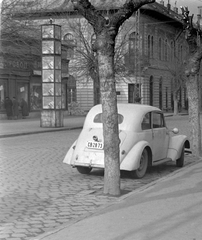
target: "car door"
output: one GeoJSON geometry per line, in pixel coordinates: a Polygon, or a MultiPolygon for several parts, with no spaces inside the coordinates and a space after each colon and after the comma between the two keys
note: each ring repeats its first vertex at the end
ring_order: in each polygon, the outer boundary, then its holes
{"type": "Polygon", "coordinates": [[[152,127],[153,141],[152,145],[153,157],[153,161],[158,161],[163,159],[167,157],[167,153],[169,141],[169,133],[167,128],[166,127],[163,113],[155,111],[153,112],[152,113],[152,127]]]}

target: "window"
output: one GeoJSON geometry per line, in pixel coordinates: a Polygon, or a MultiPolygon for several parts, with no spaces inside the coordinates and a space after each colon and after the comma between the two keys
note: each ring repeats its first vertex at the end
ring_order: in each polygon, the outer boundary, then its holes
{"type": "Polygon", "coordinates": [[[149,34],[148,36],[148,56],[150,59],[151,55],[151,38],[149,34]]]}
{"type": "Polygon", "coordinates": [[[165,127],[165,123],[163,114],[162,113],[154,112],[153,113],[153,128],[160,128],[165,127]]]}
{"type": "Polygon", "coordinates": [[[168,61],[168,42],[166,38],[165,43],[165,61],[168,61]]]}
{"type": "Polygon", "coordinates": [[[69,41],[74,40],[74,37],[72,33],[67,33],[66,35],[65,33],[64,40],[71,40],[69,41]]]}
{"type": "Polygon", "coordinates": [[[162,76],[159,81],[159,108],[162,109],[163,103],[163,87],[162,84],[163,86],[162,81],[162,76]]]}
{"type": "Polygon", "coordinates": [[[5,109],[4,104],[5,99],[7,95],[7,81],[5,80],[0,80],[0,110],[4,110],[5,109]]]}
{"type": "Polygon", "coordinates": [[[153,105],[153,76],[150,76],[149,85],[149,90],[150,94],[149,99],[149,103],[152,107],[153,105]]]}
{"type": "Polygon", "coordinates": [[[30,110],[41,110],[42,108],[42,88],[41,83],[31,83],[30,88],[30,110]]]}
{"type": "Polygon", "coordinates": [[[162,41],[160,37],[159,39],[159,53],[158,51],[159,55],[159,60],[162,60],[162,41]]]}
{"type": "Polygon", "coordinates": [[[134,32],[130,34],[129,39],[129,49],[130,53],[133,53],[134,55],[135,51],[136,47],[137,49],[138,41],[138,34],[135,32],[134,32]]]}
{"type": "Polygon", "coordinates": [[[151,113],[147,113],[144,117],[141,125],[143,131],[144,130],[151,129],[151,113]]]}
{"type": "Polygon", "coordinates": [[[153,59],[154,55],[154,40],[152,35],[151,37],[151,56],[153,59]]]}
{"type": "Polygon", "coordinates": [[[174,55],[175,51],[174,43],[175,42],[171,41],[171,45],[170,54],[170,60],[173,61],[174,59],[174,57],[175,53],[174,55]]]}
{"type": "Polygon", "coordinates": [[[131,71],[134,71],[134,69],[137,65],[139,55],[141,51],[141,45],[139,41],[139,34],[135,32],[134,32],[129,35],[129,66],[131,71]]]}
{"type": "Polygon", "coordinates": [[[148,35],[148,56],[149,58],[153,58],[154,48],[153,36],[148,35]]]}
{"type": "Polygon", "coordinates": [[[76,97],[76,87],[72,88],[74,87],[71,88],[67,87],[67,98],[68,104],[73,103],[71,102],[76,102],[77,98],[76,97]]]}
{"type": "Polygon", "coordinates": [[[181,44],[180,49],[180,61],[183,61],[183,46],[181,44]]]}
{"type": "MultiPolygon", "coordinates": [[[[103,123],[103,117],[102,113],[100,113],[96,115],[93,121],[95,123],[103,123]]],[[[124,118],[123,115],[119,114],[118,115],[118,124],[121,124],[122,123],[124,118]]]]}
{"type": "Polygon", "coordinates": [[[168,108],[168,87],[166,87],[166,111],[168,108]]]}
{"type": "Polygon", "coordinates": [[[27,102],[28,102],[28,83],[24,82],[17,82],[17,98],[19,102],[22,98],[27,102]]]}

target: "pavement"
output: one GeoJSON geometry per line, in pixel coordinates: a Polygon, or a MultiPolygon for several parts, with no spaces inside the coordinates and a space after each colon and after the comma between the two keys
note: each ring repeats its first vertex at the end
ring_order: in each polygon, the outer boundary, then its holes
{"type": "Polygon", "coordinates": [[[46,132],[59,131],[69,130],[74,129],[82,128],[85,118],[85,116],[67,116],[65,117],[64,118],[64,126],[62,127],[52,128],[44,127],[40,127],[40,118],[29,118],[25,119],[9,120],[0,120],[0,138],[11,137],[22,135],[35,134],[46,132]]]}
{"type": "MultiPolygon", "coordinates": [[[[166,176],[137,189],[128,194],[120,196],[118,201],[110,203],[86,218],[80,218],[68,224],[64,224],[60,227],[31,239],[34,240],[104,240],[168,240],[202,240],[202,187],[202,158],[198,161],[193,163],[166,176]]],[[[81,116],[75,117],[69,116],[64,119],[64,127],[60,128],[40,128],[40,119],[0,120],[0,138],[5,137],[39,133],[53,131],[59,131],[73,129],[82,127],[85,117],[81,116]]]]}
{"type": "Polygon", "coordinates": [[[92,216],[85,218],[70,225],[64,226],[58,229],[35,238],[33,240],[104,240],[179,240],[202,240],[202,195],[202,162],[201,160],[188,167],[183,168],[169,175],[143,187],[120,199],[120,201],[102,209],[92,216]]]}

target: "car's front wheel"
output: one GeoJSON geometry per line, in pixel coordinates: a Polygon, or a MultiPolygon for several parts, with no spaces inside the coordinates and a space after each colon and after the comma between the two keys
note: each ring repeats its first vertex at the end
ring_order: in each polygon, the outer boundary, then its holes
{"type": "Polygon", "coordinates": [[[77,169],[79,173],[84,174],[88,174],[91,172],[92,168],[89,167],[77,166],[77,169]]]}
{"type": "Polygon", "coordinates": [[[183,167],[184,165],[184,147],[185,149],[184,144],[181,151],[181,155],[180,158],[176,160],[176,166],[179,167],[183,167]]]}
{"type": "Polygon", "coordinates": [[[148,152],[145,148],[143,152],[142,151],[142,156],[141,156],[139,168],[133,171],[131,171],[131,176],[132,178],[136,178],[138,179],[143,178],[146,173],[148,165],[148,161],[149,155],[148,157],[148,152]]]}

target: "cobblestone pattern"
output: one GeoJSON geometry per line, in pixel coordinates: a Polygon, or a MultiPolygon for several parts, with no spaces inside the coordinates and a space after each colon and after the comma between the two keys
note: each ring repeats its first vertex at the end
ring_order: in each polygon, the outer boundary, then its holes
{"type": "MultiPolygon", "coordinates": [[[[26,240],[52,230],[66,223],[84,216],[91,214],[108,203],[116,202],[120,198],[106,196],[102,194],[103,184],[103,171],[99,170],[92,171],[90,175],[83,175],[78,173],[76,169],[71,168],[62,162],[67,150],[71,144],[78,136],[80,130],[71,131],[57,132],[0,139],[0,236],[0,240],[26,240]]],[[[175,164],[171,163],[149,169],[147,174],[142,180],[135,180],[131,179],[124,173],[121,179],[121,188],[127,191],[132,191],[144,185],[160,178],[176,170],[175,164]]],[[[186,165],[198,160],[192,157],[186,157],[186,165]]]]}

